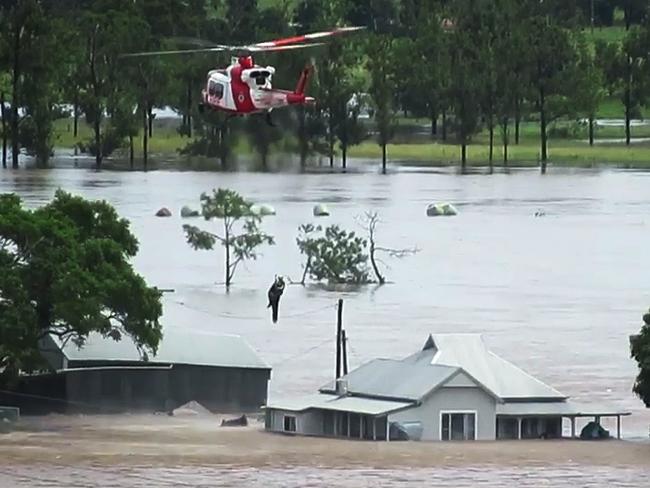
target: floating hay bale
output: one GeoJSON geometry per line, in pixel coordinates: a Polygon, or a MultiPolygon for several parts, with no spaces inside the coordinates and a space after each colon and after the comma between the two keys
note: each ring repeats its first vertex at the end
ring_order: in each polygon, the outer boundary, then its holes
{"type": "Polygon", "coordinates": [[[276,215],[276,210],[272,206],[264,204],[260,205],[253,205],[251,208],[251,213],[255,215],[262,216],[271,216],[276,215]]]}
{"type": "Polygon", "coordinates": [[[184,205],[181,209],[180,213],[182,218],[188,218],[197,217],[200,215],[199,211],[195,210],[193,210],[189,207],[184,205]]]}
{"type": "Polygon", "coordinates": [[[171,217],[172,215],[171,211],[168,208],[164,207],[157,211],[155,215],[158,217],[171,217]]]}
{"type": "Polygon", "coordinates": [[[442,216],[454,216],[458,214],[457,210],[454,206],[449,203],[438,203],[436,204],[432,204],[427,207],[427,216],[431,217],[442,216]]]}
{"type": "Polygon", "coordinates": [[[313,215],[317,217],[329,216],[330,212],[328,208],[323,204],[318,204],[314,206],[313,211],[313,215]]]}

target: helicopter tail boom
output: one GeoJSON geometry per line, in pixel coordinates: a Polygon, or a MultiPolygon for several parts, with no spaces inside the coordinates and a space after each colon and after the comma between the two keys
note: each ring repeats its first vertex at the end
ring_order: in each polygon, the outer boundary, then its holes
{"type": "Polygon", "coordinates": [[[299,79],[296,87],[294,93],[298,95],[304,95],[309,79],[312,70],[312,66],[307,66],[302,72],[299,79]]]}

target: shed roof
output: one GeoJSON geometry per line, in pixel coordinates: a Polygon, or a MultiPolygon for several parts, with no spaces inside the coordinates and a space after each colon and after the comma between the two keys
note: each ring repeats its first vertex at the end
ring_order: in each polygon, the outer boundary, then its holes
{"type": "MultiPolygon", "coordinates": [[[[269,365],[265,363],[247,341],[240,336],[205,333],[184,330],[174,331],[165,331],[156,356],[149,358],[149,363],[154,364],[159,363],[261,369],[270,369],[269,365]]],[[[78,348],[73,342],[67,342],[62,348],[62,352],[69,361],[97,361],[136,362],[142,360],[131,338],[125,336],[119,342],[109,338],[105,338],[98,334],[91,334],[82,348],[78,348]]],[[[55,336],[51,336],[55,343],[61,348],[61,341],[55,336]]]]}
{"type": "MultiPolygon", "coordinates": [[[[349,394],[391,399],[417,401],[445,382],[458,372],[460,368],[434,364],[412,363],[397,360],[381,359],[375,359],[361,366],[342,378],[347,380],[347,390],[349,394]]],[[[331,382],[321,388],[320,392],[335,392],[335,382],[331,382]]]]}
{"type": "Polygon", "coordinates": [[[311,409],[316,409],[356,413],[368,415],[381,415],[414,406],[414,402],[402,402],[364,398],[348,396],[340,396],[323,393],[299,398],[274,402],[269,402],[265,408],[272,409],[299,412],[311,409]]]}
{"type": "Polygon", "coordinates": [[[462,368],[488,389],[495,393],[503,400],[512,399],[547,399],[560,400],[568,398],[558,391],[530,375],[511,363],[505,360],[488,350],[480,334],[436,334],[430,336],[421,351],[405,359],[405,361],[416,364],[422,364],[445,365],[462,368]]]}

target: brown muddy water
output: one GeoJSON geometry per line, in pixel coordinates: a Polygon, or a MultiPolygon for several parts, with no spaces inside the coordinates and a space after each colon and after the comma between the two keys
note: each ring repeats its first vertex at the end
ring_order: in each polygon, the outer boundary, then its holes
{"type": "MultiPolygon", "coordinates": [[[[17,191],[30,206],[45,203],[59,187],[86,197],[107,199],[131,222],[142,247],[134,265],[151,283],[176,292],[165,296],[165,327],[190,329],[206,333],[235,333],[244,336],[272,367],[271,397],[311,393],[334,375],[335,301],[345,299],[344,320],[350,341],[350,360],[352,368],[374,357],[403,357],[420,348],[430,332],[480,332],[493,350],[583,404],[608,405],[634,413],[623,421],[623,435],[630,439],[647,439],[650,414],[631,391],[637,367],[629,357],[628,336],[640,329],[642,313],[650,307],[650,173],[629,171],[554,170],[544,177],[531,170],[509,174],[460,176],[450,173],[404,168],[384,177],[372,171],[349,174],[292,174],[157,172],[145,173],[101,172],[79,169],[0,171],[0,191],[17,191]],[[299,280],[302,260],[294,242],[301,223],[337,224],[358,229],[355,218],[369,209],[380,213],[379,242],[386,247],[419,247],[419,254],[401,260],[385,259],[389,286],[332,292],[316,286],[288,286],[282,299],[279,324],[271,325],[265,294],[276,273],[299,280]],[[219,283],[223,281],[222,252],[196,252],[185,243],[179,211],[182,205],[198,206],[200,193],[218,187],[232,188],[259,203],[272,204],[278,215],[266,219],[263,228],[276,237],[277,245],[264,249],[262,258],[241,268],[229,294],[219,283]],[[457,206],[461,214],[452,218],[426,218],[426,205],[446,200],[457,206]],[[315,219],[311,207],[324,202],[332,212],[330,217],[315,219]],[[175,216],[164,220],[153,216],[162,205],[170,208],[175,216]],[[533,216],[541,208],[544,217],[533,216]]],[[[433,483],[443,479],[455,486],[632,486],[639,468],[600,467],[591,469],[587,480],[580,469],[568,465],[551,468],[481,469],[354,471],[345,478],[340,471],[298,468],[290,470],[219,469],[193,470],[191,486],[371,486],[392,478],[393,485],[433,483]]],[[[135,477],[126,484],[118,468],[80,476],[97,481],[78,486],[137,486],[135,477]]],[[[169,479],[175,470],[132,469],[144,478],[169,479]]],[[[30,472],[34,477],[57,479],[59,467],[30,472]]],[[[184,486],[170,481],[153,486],[184,486]]]]}

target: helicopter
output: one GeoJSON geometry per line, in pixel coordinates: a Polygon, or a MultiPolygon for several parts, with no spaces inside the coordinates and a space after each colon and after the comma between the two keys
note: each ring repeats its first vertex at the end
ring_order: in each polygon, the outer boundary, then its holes
{"type": "Polygon", "coordinates": [[[198,49],[141,52],[125,54],[121,56],[125,58],[217,52],[230,52],[236,54],[231,59],[231,63],[226,69],[214,69],[208,72],[205,86],[202,91],[199,112],[218,111],[227,113],[229,117],[257,114],[266,114],[268,125],[273,125],[271,118],[271,110],[296,105],[309,105],[317,102],[314,98],[306,95],[305,91],[313,68],[313,64],[303,68],[294,91],[272,88],[272,79],[276,69],[272,66],[260,66],[254,63],[252,53],[276,52],[322,46],[325,42],[316,42],[324,39],[365,29],[365,27],[352,26],[336,28],[332,30],[301,35],[241,46],[223,45],[215,45],[198,49]]]}

